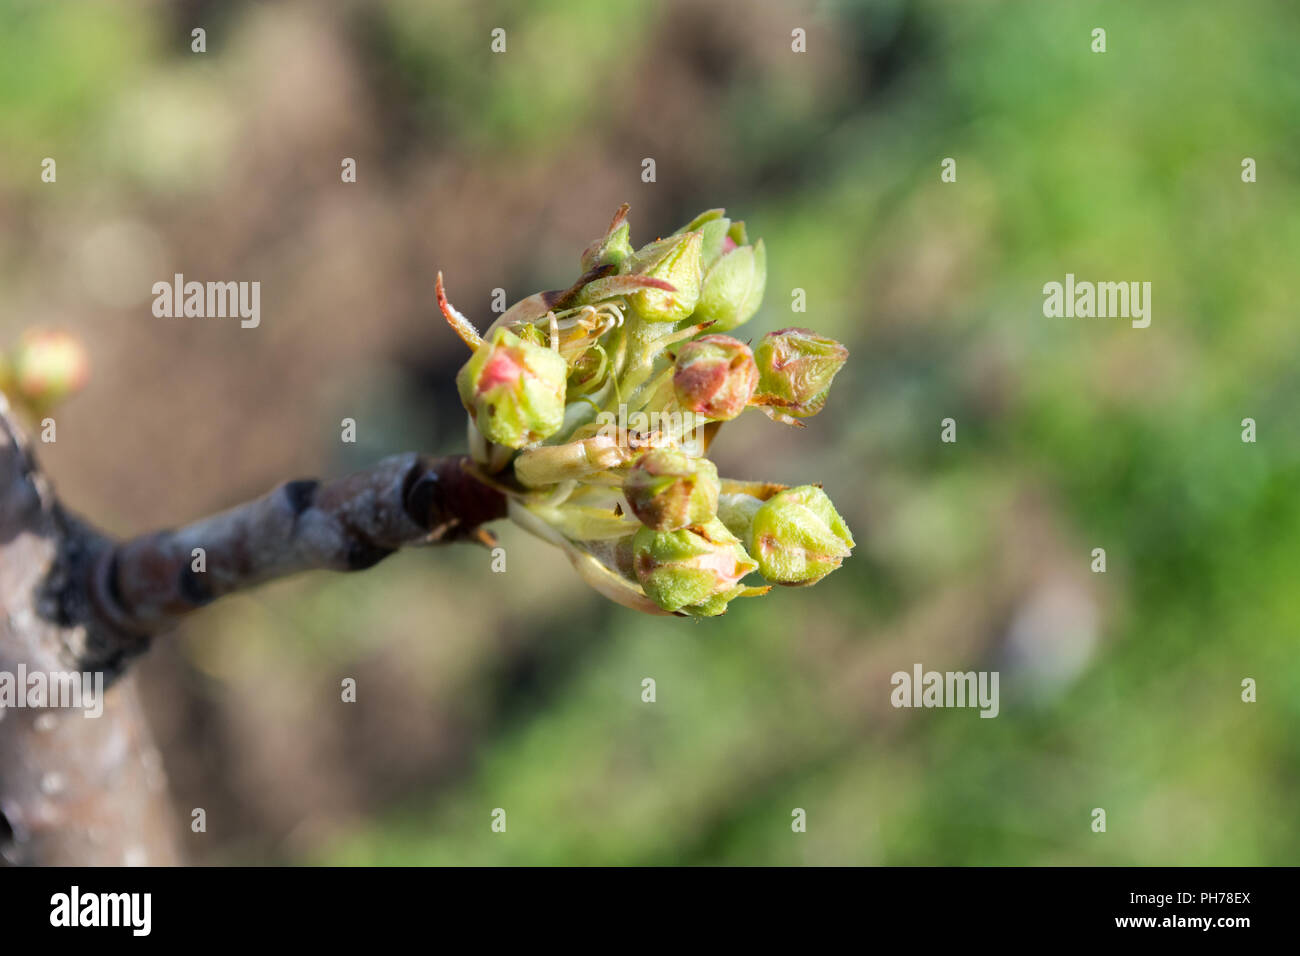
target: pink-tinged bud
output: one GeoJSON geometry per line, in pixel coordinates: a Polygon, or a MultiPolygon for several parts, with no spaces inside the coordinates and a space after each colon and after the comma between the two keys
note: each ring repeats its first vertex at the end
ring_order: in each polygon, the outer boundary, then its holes
{"type": "Polygon", "coordinates": [[[629,471],[624,480],[623,491],[631,510],[646,527],[662,531],[671,531],[706,522],[715,516],[720,486],[716,466],[707,459],[694,459],[675,449],[658,449],[643,455],[629,471]]]}
{"type": "Polygon", "coordinates": [[[715,518],[704,524],[676,531],[657,531],[643,527],[633,537],[634,567],[637,578],[649,598],[666,611],[697,616],[715,616],[723,613],[729,601],[737,597],[764,593],[762,588],[748,588],[740,584],[741,579],[756,569],[757,565],[727,528],[715,518]]]}
{"type": "Polygon", "coordinates": [[[683,409],[716,420],[724,421],[734,419],[744,410],[758,385],[759,375],[753,353],[743,342],[725,335],[707,335],[684,344],[677,353],[673,382],[677,400],[683,409]]]}
{"type": "Polygon", "coordinates": [[[7,373],[7,388],[17,400],[33,409],[45,410],[80,390],[87,381],[89,374],[89,357],[79,339],[69,333],[56,331],[35,330],[25,333],[9,357],[7,373]]]}
{"type": "Polygon", "coordinates": [[[767,334],[753,352],[759,373],[758,398],[755,402],[776,408],[796,418],[812,417],[823,408],[833,379],[848,359],[848,348],[836,341],[803,328],[790,328],[767,334]]]}
{"type": "Polygon", "coordinates": [[[477,428],[489,441],[512,448],[520,448],[544,439],[558,430],[564,421],[567,365],[558,352],[523,340],[504,328],[498,328],[491,339],[478,348],[457,376],[457,386],[462,401],[473,417],[477,428]]]}

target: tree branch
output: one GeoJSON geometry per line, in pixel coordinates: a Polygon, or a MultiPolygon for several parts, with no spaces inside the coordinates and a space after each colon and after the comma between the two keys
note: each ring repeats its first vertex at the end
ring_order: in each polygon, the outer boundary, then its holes
{"type": "MultiPolygon", "coordinates": [[[[103,714],[94,719],[77,710],[48,707],[0,709],[0,864],[78,865],[171,864],[178,860],[161,762],[144,719],[132,679],[128,675],[102,694],[103,714]]],[[[109,544],[102,536],[64,513],[28,450],[22,434],[9,415],[8,404],[0,394],[0,669],[12,683],[19,673],[51,675],[85,671],[84,660],[106,661],[100,671],[119,672],[125,644],[117,635],[108,635],[96,620],[83,586],[84,571],[109,544]]]]}
{"type": "Polygon", "coordinates": [[[0,863],[84,865],[169,864],[179,860],[162,767],[125,665],[147,647],[151,637],[212,600],[271,579],[310,569],[358,570],[369,567],[403,546],[489,538],[480,526],[507,513],[503,495],[475,477],[467,457],[432,459],[410,453],[387,458],[372,468],[331,482],[291,481],[256,500],[179,529],[154,533],[117,543],[63,510],[0,394],[0,672],[104,674],[103,715],[93,720],[72,709],[0,707],[0,863]],[[205,568],[199,571],[194,551],[201,547],[205,568]]]}
{"type": "Polygon", "coordinates": [[[372,468],[323,485],[313,480],[288,481],[261,498],[177,530],[159,532],[132,539],[102,553],[91,577],[91,593],[99,610],[123,631],[153,633],[221,596],[300,571],[318,569],[349,571],[368,568],[403,546],[449,542],[477,536],[482,523],[506,516],[505,497],[473,476],[467,457],[432,459],[409,453],[385,459],[372,468]]]}

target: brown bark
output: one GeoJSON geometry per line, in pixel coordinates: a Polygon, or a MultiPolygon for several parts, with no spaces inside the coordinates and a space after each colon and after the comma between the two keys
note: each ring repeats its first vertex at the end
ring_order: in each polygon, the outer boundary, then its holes
{"type": "Polygon", "coordinates": [[[332,482],[292,481],[265,496],[189,526],[116,543],[63,510],[0,395],[0,673],[103,673],[103,716],[92,718],[75,709],[33,708],[0,709],[0,863],[81,865],[168,864],[179,862],[174,817],[168,805],[163,767],[144,718],[127,663],[178,618],[222,596],[277,577],[312,569],[357,570],[369,567],[400,547],[480,537],[480,524],[505,515],[504,497],[475,478],[465,458],[430,459],[410,453],[387,458],[373,468],[332,482]],[[196,571],[195,548],[202,548],[205,569],[196,571]]]}

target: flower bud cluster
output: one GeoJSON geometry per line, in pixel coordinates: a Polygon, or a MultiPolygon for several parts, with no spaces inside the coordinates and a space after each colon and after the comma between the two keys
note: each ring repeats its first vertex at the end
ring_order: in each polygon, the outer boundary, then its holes
{"type": "Polygon", "coordinates": [[[767,280],[764,242],[750,243],[743,222],[730,220],[721,209],[707,211],[670,236],[633,248],[624,205],[606,232],[581,254],[582,276],[569,289],[532,295],[511,307],[483,335],[446,300],[439,275],[438,298],[449,323],[474,352],[456,377],[459,395],[468,412],[471,451],[482,478],[507,493],[513,520],[562,548],[585,579],[608,597],[643,611],[698,616],[718,615],[737,597],[764,594],[771,584],[811,585],[838,567],[854,546],[849,530],[820,486],[787,487],[722,479],[705,454],[719,427],[752,406],[785,423],[798,424],[823,409],[832,380],[848,359],[845,346],[805,329],[787,329],[764,336],[754,347],[729,334],[755,315],[767,280]],[[743,580],[756,572],[768,583],[748,586],[743,580]],[[652,423],[630,430],[626,422],[652,423]]]}

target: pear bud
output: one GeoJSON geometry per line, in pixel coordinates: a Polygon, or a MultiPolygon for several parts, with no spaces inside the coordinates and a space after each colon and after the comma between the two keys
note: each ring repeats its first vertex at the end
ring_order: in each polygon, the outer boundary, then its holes
{"type": "Polygon", "coordinates": [[[794,417],[805,418],[814,415],[824,407],[831,382],[848,358],[848,349],[833,339],[819,335],[807,329],[791,328],[767,334],[753,352],[759,373],[758,402],[775,407],[794,417]]]}
{"type": "Polygon", "coordinates": [[[731,599],[762,591],[742,586],[739,581],[758,567],[738,540],[715,518],[703,524],[676,531],[657,531],[643,526],[633,537],[633,562],[636,576],[648,597],[664,610],[698,616],[715,616],[723,613],[731,599]]]}
{"type": "Polygon", "coordinates": [[[759,376],[753,353],[743,342],[725,335],[707,335],[686,343],[676,355],[673,382],[677,400],[683,409],[716,420],[724,421],[736,418],[746,407],[758,384],[759,376]]]}
{"type": "Polygon", "coordinates": [[[621,269],[623,265],[634,253],[630,241],[630,227],[626,220],[628,206],[625,202],[617,211],[606,234],[592,243],[581,255],[581,268],[586,272],[602,266],[612,266],[616,271],[621,269]]]}
{"type": "Polygon", "coordinates": [[[25,333],[9,357],[3,376],[7,390],[20,402],[33,410],[45,411],[80,390],[89,377],[89,358],[80,340],[68,332],[33,330],[25,333]]]}
{"type": "Polygon", "coordinates": [[[720,485],[716,466],[707,459],[694,459],[675,449],[658,449],[643,455],[629,471],[624,480],[623,490],[628,503],[636,517],[648,528],[661,531],[675,531],[690,525],[702,524],[715,516],[720,485]]]}
{"type": "Polygon", "coordinates": [[[704,272],[699,300],[689,320],[691,324],[712,323],[711,332],[727,332],[749,320],[758,309],[765,289],[766,273],[765,249],[761,240],[752,246],[748,244],[744,222],[728,220],[723,209],[711,209],[700,214],[679,232],[700,231],[702,238],[701,254],[704,272]]]}
{"type": "Polygon", "coordinates": [[[743,495],[725,496],[720,508],[720,519],[745,542],[763,577],[774,583],[786,585],[811,585],[837,569],[854,546],[853,538],[846,524],[822,489],[811,484],[785,490],[760,503],[743,495]]]}
{"type": "Polygon", "coordinates": [[[558,430],[564,422],[567,364],[557,351],[524,340],[504,328],[498,328],[491,338],[479,347],[457,376],[458,390],[463,403],[474,419],[477,428],[489,441],[512,448],[520,448],[544,439],[558,430]]]}
{"type": "Polygon", "coordinates": [[[737,246],[722,255],[705,274],[701,294],[691,321],[695,323],[713,322],[711,329],[721,332],[733,329],[749,320],[759,308],[765,290],[766,270],[765,248],[761,239],[755,246],[737,246]]]}
{"type": "Polygon", "coordinates": [[[690,316],[696,307],[700,294],[702,275],[701,247],[702,237],[700,232],[693,231],[657,240],[637,250],[628,261],[631,273],[665,281],[673,287],[673,291],[654,288],[642,289],[627,296],[628,303],[643,321],[654,323],[676,323],[690,316]]]}
{"type": "Polygon", "coordinates": [[[608,365],[608,359],[603,349],[591,348],[580,355],[574,360],[572,368],[569,373],[569,391],[575,396],[585,394],[597,388],[603,381],[608,365]]]}

